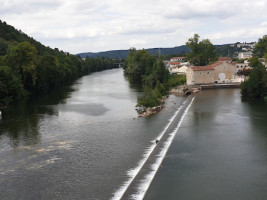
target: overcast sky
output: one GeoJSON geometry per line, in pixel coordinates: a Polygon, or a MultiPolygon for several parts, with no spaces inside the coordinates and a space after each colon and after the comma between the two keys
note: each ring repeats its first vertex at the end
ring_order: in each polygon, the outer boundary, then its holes
{"type": "Polygon", "coordinates": [[[261,37],[267,33],[267,0],[153,0],[41,0],[0,0],[0,19],[31,36],[45,45],[72,53],[91,52],[96,52],[109,50],[128,49],[131,47],[142,48],[171,47],[183,45],[194,33],[198,33],[202,39],[206,38],[210,39],[213,44],[221,44],[238,42],[247,42],[256,41],[261,37]]]}

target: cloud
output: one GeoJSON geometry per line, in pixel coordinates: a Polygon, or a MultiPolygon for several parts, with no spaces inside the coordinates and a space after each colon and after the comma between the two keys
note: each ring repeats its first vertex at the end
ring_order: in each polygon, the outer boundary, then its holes
{"type": "Polygon", "coordinates": [[[132,39],[129,43],[129,44],[131,47],[134,46],[142,44],[146,44],[147,42],[145,40],[135,39],[133,41],[132,39]]]}
{"type": "Polygon", "coordinates": [[[260,25],[264,27],[267,27],[267,21],[265,21],[260,24],[260,25]]]}
{"type": "Polygon", "coordinates": [[[63,1],[59,0],[45,0],[47,1],[39,0],[34,0],[36,1],[30,0],[22,0],[24,1],[18,0],[8,0],[10,1],[5,1],[1,2],[0,13],[3,14],[21,14],[26,13],[24,14],[32,13],[36,13],[40,11],[46,10],[50,10],[57,9],[63,4],[63,1]]]}
{"type": "Polygon", "coordinates": [[[171,47],[185,44],[188,38],[197,33],[204,38],[210,37],[211,41],[223,43],[228,43],[240,39],[246,39],[253,42],[266,33],[266,29],[267,15],[266,17],[267,4],[265,0],[255,0],[252,2],[248,0],[177,0],[103,0],[99,1],[91,0],[74,0],[10,0],[1,2],[0,13],[0,19],[5,21],[41,42],[52,47],[56,47],[72,53],[76,53],[90,51],[103,51],[113,49],[127,49],[134,45],[138,48],[161,47],[171,47]]]}

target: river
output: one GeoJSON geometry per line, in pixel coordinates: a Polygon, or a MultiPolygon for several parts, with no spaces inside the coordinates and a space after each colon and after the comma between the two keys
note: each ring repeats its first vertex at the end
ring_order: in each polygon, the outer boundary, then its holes
{"type": "MultiPolygon", "coordinates": [[[[185,194],[190,193],[194,200],[193,194],[198,194],[211,199],[224,192],[226,197],[234,197],[235,192],[246,194],[254,199],[261,199],[266,196],[267,174],[267,126],[266,105],[257,103],[253,104],[241,101],[239,89],[203,91],[191,100],[187,98],[170,95],[163,110],[159,113],[146,119],[139,118],[135,110],[136,100],[142,92],[138,85],[130,85],[128,81],[124,76],[122,69],[112,69],[82,77],[69,87],[63,87],[46,96],[13,105],[3,112],[3,118],[0,122],[0,199],[120,199],[125,192],[133,191],[132,198],[137,198],[136,191],[131,189],[132,185],[145,166],[145,162],[153,162],[153,156],[157,158],[164,158],[161,152],[162,147],[167,150],[166,142],[169,141],[170,148],[160,168],[156,174],[145,180],[146,186],[142,194],[146,194],[145,199],[185,199],[190,199],[185,194]],[[204,192],[203,188],[206,183],[212,192],[204,192]],[[156,146],[155,140],[162,138],[156,146]],[[162,156],[152,154],[158,151],[162,156]]],[[[155,159],[155,163],[160,163],[148,171],[157,172],[157,168],[162,160],[155,159]]]]}

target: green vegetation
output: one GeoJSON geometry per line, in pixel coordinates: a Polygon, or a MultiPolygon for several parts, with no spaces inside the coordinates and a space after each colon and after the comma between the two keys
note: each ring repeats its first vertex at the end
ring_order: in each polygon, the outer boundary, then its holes
{"type": "Polygon", "coordinates": [[[39,94],[51,91],[54,88],[65,84],[77,78],[90,73],[107,69],[118,67],[115,63],[119,62],[119,60],[99,58],[86,58],[85,61],[74,55],[72,55],[66,52],[60,51],[56,48],[52,49],[43,45],[20,31],[0,20],[0,107],[8,104],[28,95],[35,94],[39,94]]]}
{"type": "Polygon", "coordinates": [[[166,90],[162,83],[159,83],[158,81],[158,83],[154,89],[150,88],[152,87],[146,87],[145,85],[144,94],[144,95],[138,98],[138,105],[142,105],[146,107],[152,107],[160,105],[162,96],[165,94],[166,94],[166,90]]]}
{"type": "Polygon", "coordinates": [[[267,35],[264,35],[263,38],[260,38],[253,51],[254,57],[253,57],[249,60],[250,64],[249,64],[252,68],[249,73],[249,79],[242,83],[241,88],[241,93],[243,97],[245,97],[265,100],[267,103],[267,72],[265,66],[264,66],[262,61],[267,58],[267,35]]]}
{"type": "Polygon", "coordinates": [[[177,85],[185,83],[185,76],[174,75],[170,75],[164,64],[162,60],[157,59],[157,56],[152,56],[145,50],[138,50],[134,49],[130,49],[128,56],[126,60],[124,68],[126,73],[132,82],[142,83],[144,90],[144,95],[138,98],[138,105],[142,105],[146,107],[151,107],[159,105],[163,96],[166,95],[167,90],[171,87],[177,86],[177,85]]]}
{"type": "Polygon", "coordinates": [[[186,59],[192,64],[198,66],[202,66],[210,64],[216,61],[217,60],[217,56],[215,47],[213,45],[208,39],[204,39],[201,41],[199,41],[199,35],[195,33],[193,38],[189,38],[188,42],[186,43],[187,47],[191,50],[189,54],[188,52],[186,55],[186,59]]]}
{"type": "Polygon", "coordinates": [[[253,55],[258,57],[260,58],[264,57],[267,58],[267,35],[264,35],[263,38],[260,38],[255,46],[254,50],[253,51],[253,55]]]}
{"type": "Polygon", "coordinates": [[[241,92],[242,96],[246,97],[250,97],[260,99],[264,99],[267,95],[267,72],[264,66],[261,62],[258,57],[254,57],[250,59],[250,65],[252,68],[252,69],[249,75],[249,79],[241,84],[241,92]]]}
{"type": "Polygon", "coordinates": [[[172,88],[179,85],[184,85],[186,82],[186,77],[185,75],[171,74],[169,77],[168,81],[168,85],[171,89],[172,88]]]}
{"type": "Polygon", "coordinates": [[[131,81],[143,84],[144,90],[144,95],[138,98],[138,105],[142,105],[148,107],[156,106],[160,104],[160,100],[164,94],[165,96],[167,86],[167,82],[169,78],[169,73],[164,64],[162,60],[157,60],[156,57],[151,56],[145,49],[136,51],[134,48],[130,50],[128,56],[125,63],[125,73],[127,74],[131,81]]]}

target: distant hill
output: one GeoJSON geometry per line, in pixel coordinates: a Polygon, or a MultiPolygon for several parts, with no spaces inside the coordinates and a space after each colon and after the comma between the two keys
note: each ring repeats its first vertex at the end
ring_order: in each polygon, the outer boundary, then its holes
{"type": "Polygon", "coordinates": [[[53,49],[42,44],[26,34],[10,25],[0,20],[0,108],[18,100],[23,98],[28,95],[37,95],[49,92],[55,88],[67,84],[80,77],[97,71],[119,67],[116,63],[119,62],[115,59],[105,59],[99,58],[95,59],[91,58],[84,61],[77,56],[61,51],[57,48],[53,49]]]}
{"type": "MultiPolygon", "coordinates": [[[[82,53],[76,54],[82,58],[90,57],[91,58],[103,57],[104,58],[110,58],[123,59],[127,57],[129,50],[110,50],[112,51],[108,51],[95,53],[88,52],[86,53],[82,53]]],[[[160,51],[160,54],[165,56],[168,55],[185,55],[186,52],[189,52],[189,50],[186,45],[181,45],[183,46],[179,46],[171,48],[153,48],[145,49],[152,55],[154,55],[159,53],[160,51]]],[[[231,44],[224,44],[222,45],[215,45],[215,46],[218,56],[225,57],[223,56],[228,56],[233,57],[233,55],[236,50],[236,48],[231,46],[231,44]]]]}
{"type": "Polygon", "coordinates": [[[3,21],[0,20],[0,56],[3,55],[5,55],[7,52],[8,47],[11,47],[18,43],[23,42],[28,42],[35,46],[38,51],[38,54],[41,55],[54,54],[58,54],[58,50],[59,51],[57,48],[53,49],[44,45],[37,41],[33,38],[24,33],[20,30],[18,30],[12,26],[3,21]]]}
{"type": "MultiPolygon", "coordinates": [[[[112,58],[122,58],[122,59],[127,57],[129,50],[112,50],[110,51],[109,51],[94,53],[89,52],[85,53],[80,53],[76,55],[78,55],[82,58],[90,57],[93,58],[99,57],[112,58]]],[[[154,55],[159,53],[159,51],[161,55],[181,54],[184,54],[190,50],[184,45],[183,45],[181,46],[180,46],[172,48],[153,48],[145,49],[152,55],[154,55]]]]}

